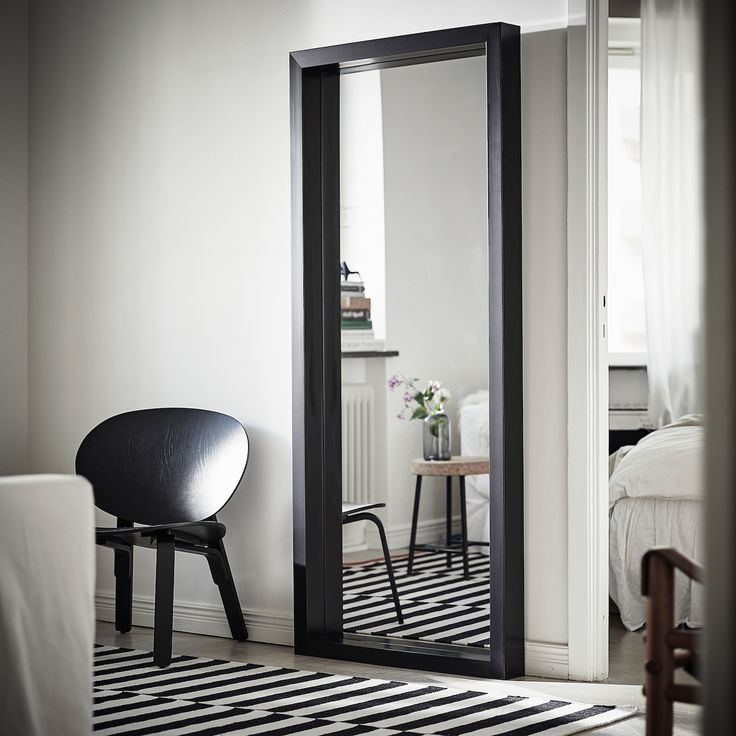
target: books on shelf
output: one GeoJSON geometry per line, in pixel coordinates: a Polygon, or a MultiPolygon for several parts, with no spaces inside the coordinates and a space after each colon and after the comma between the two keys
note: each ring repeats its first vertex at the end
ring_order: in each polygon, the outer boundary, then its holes
{"type": "Polygon", "coordinates": [[[352,294],[344,295],[346,294],[341,294],[341,309],[360,310],[371,310],[371,299],[364,296],[356,296],[352,294]]]}
{"type": "Polygon", "coordinates": [[[370,310],[366,309],[341,309],[341,319],[343,322],[352,320],[361,321],[366,321],[370,320],[370,310]]]}
{"type": "MultiPolygon", "coordinates": [[[[364,333],[361,337],[346,336],[346,332],[342,332],[341,349],[342,352],[355,352],[378,351],[383,351],[384,347],[384,341],[377,339],[373,336],[367,337],[364,333]]],[[[369,331],[363,331],[366,333],[369,331]]]]}
{"type": "Polygon", "coordinates": [[[341,331],[364,331],[368,330],[372,331],[372,322],[369,320],[341,320],[341,331]]]}
{"type": "Polygon", "coordinates": [[[341,295],[354,295],[359,296],[364,294],[365,288],[362,281],[341,281],[340,285],[341,291],[341,295]]]}
{"type": "Polygon", "coordinates": [[[342,279],[340,283],[341,329],[341,344],[343,352],[383,351],[383,341],[375,339],[371,317],[371,299],[366,296],[365,286],[362,280],[350,280],[342,279]]]}

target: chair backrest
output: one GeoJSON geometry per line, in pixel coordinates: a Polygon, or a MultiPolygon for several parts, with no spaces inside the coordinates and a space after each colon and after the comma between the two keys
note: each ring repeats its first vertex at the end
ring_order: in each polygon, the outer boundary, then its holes
{"type": "Polygon", "coordinates": [[[219,511],[233,494],[244,474],[249,452],[249,442],[244,427],[233,417],[213,411],[188,408],[159,408],[133,411],[111,417],[90,431],[81,444],[76,456],[76,472],[89,480],[94,488],[95,503],[100,509],[124,520],[146,524],[162,524],[206,519],[219,511]]]}

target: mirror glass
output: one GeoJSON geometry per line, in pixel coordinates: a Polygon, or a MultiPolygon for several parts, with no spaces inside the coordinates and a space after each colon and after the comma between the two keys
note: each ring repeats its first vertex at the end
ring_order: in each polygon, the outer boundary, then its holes
{"type": "Polygon", "coordinates": [[[343,74],[340,78],[340,222],[342,378],[343,615],[344,634],[404,638],[458,646],[489,647],[489,478],[487,208],[486,89],[485,56],[464,58],[343,74]],[[398,598],[394,593],[380,540],[384,529],[398,598]],[[416,543],[411,562],[412,536],[416,543]],[[465,556],[463,539],[470,543],[465,556]],[[461,503],[461,486],[467,498],[461,503]]]}

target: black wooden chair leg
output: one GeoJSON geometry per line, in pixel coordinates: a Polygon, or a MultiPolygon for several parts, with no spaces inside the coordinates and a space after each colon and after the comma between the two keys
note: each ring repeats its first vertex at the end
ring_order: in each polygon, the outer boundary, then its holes
{"type": "Polygon", "coordinates": [[[115,627],[118,632],[123,633],[130,632],[132,625],[132,596],[133,574],[133,545],[126,550],[122,549],[114,549],[115,598],[115,627]]]}
{"type": "Polygon", "coordinates": [[[404,621],[401,609],[399,596],[397,588],[392,564],[384,528],[380,519],[372,513],[366,513],[365,516],[374,522],[378,529],[382,547],[384,558],[391,589],[398,621],[402,625],[404,621]]]}
{"type": "Polygon", "coordinates": [[[166,667],[171,663],[173,623],[174,573],[175,542],[173,537],[167,534],[157,536],[154,625],[154,651],[153,660],[155,665],[159,667],[166,667]]]}
{"type": "Polygon", "coordinates": [[[360,521],[372,521],[377,527],[380,538],[386,567],[398,621],[402,625],[404,621],[399,596],[384,528],[382,523],[379,517],[369,512],[355,513],[343,518],[343,524],[353,523],[360,521]]]}
{"type": "Polygon", "coordinates": [[[248,634],[237,592],[229,565],[223,542],[220,540],[216,552],[207,556],[213,580],[218,587],[233,640],[248,641],[248,634]]]}

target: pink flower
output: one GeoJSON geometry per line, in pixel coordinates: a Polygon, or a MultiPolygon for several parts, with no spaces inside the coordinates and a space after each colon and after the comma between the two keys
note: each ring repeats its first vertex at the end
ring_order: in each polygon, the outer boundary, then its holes
{"type": "Polygon", "coordinates": [[[388,386],[392,391],[396,389],[402,382],[401,378],[395,374],[389,378],[388,382],[388,386]]]}
{"type": "Polygon", "coordinates": [[[406,391],[404,394],[403,399],[406,406],[410,405],[414,398],[414,394],[410,391],[406,391]]]}

